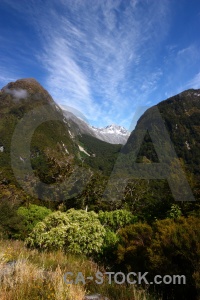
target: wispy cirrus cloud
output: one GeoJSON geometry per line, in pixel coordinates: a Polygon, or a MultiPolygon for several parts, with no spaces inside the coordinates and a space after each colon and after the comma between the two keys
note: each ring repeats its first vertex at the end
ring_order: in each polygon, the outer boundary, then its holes
{"type": "Polygon", "coordinates": [[[37,25],[44,40],[43,48],[44,52],[38,56],[47,71],[46,85],[56,100],[63,104],[73,106],[83,111],[89,119],[102,123],[112,122],[116,119],[125,122],[125,116],[130,118],[130,100],[133,106],[146,99],[147,95],[155,89],[162,74],[159,68],[151,69],[151,62],[154,57],[154,50],[165,34],[167,25],[165,20],[168,10],[167,1],[154,1],[150,7],[147,0],[143,2],[119,0],[115,1],[60,1],[58,11],[50,8],[48,18],[45,17],[45,8],[44,14],[37,25]],[[129,109],[129,116],[126,115],[129,109]]]}
{"type": "Polygon", "coordinates": [[[32,0],[26,1],[2,0],[0,6],[8,16],[10,26],[1,29],[2,36],[0,36],[1,47],[0,52],[1,57],[0,68],[2,81],[17,77],[34,77],[41,82],[59,104],[73,106],[84,114],[95,126],[102,126],[112,123],[124,125],[128,128],[137,105],[154,104],[191,86],[198,87],[198,67],[200,62],[199,49],[200,43],[198,31],[199,17],[196,13],[198,5],[190,7],[193,11],[186,20],[184,10],[188,8],[187,2],[173,4],[167,0],[83,0],[32,0]]]}
{"type": "Polygon", "coordinates": [[[168,47],[168,55],[164,59],[165,63],[162,70],[164,74],[165,80],[163,84],[163,90],[165,90],[164,94],[165,98],[170,97],[183,91],[189,88],[196,88],[200,87],[197,83],[195,85],[195,77],[194,75],[198,69],[198,66],[200,62],[199,47],[197,43],[188,44],[187,47],[181,47],[178,45],[172,45],[168,47]]]}
{"type": "Polygon", "coordinates": [[[200,72],[196,74],[188,83],[188,85],[187,83],[188,88],[200,89],[200,72]]]}

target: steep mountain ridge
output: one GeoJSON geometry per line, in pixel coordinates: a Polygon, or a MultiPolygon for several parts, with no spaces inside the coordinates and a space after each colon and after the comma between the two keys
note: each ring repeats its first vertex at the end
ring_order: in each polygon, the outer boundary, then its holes
{"type": "MultiPolygon", "coordinates": [[[[70,135],[70,129],[67,123],[63,122],[64,117],[61,110],[54,101],[47,91],[34,79],[20,79],[15,82],[11,82],[1,89],[0,96],[0,184],[6,185],[11,184],[17,186],[16,177],[13,173],[13,169],[11,163],[13,159],[23,170],[23,164],[26,165],[30,159],[35,176],[39,178],[43,182],[47,184],[55,183],[69,176],[73,171],[75,162],[77,161],[80,154],[77,145],[70,135]],[[34,133],[31,140],[29,156],[23,152],[23,144],[26,144],[29,138],[28,134],[32,124],[38,119],[39,124],[35,129],[34,133]],[[13,147],[13,135],[17,127],[27,116],[31,119],[27,120],[21,131],[15,140],[15,146],[20,152],[12,151],[13,147]],[[50,119],[45,119],[45,113],[47,113],[50,119]],[[44,115],[38,114],[39,111],[44,111],[44,115]]],[[[36,185],[34,178],[24,175],[24,182],[29,178],[28,185],[36,185]]]]}
{"type": "MultiPolygon", "coordinates": [[[[120,152],[124,155],[130,152],[137,146],[139,133],[138,129],[143,128],[149,123],[152,117],[153,107],[147,110],[140,118],[135,129],[131,134],[121,151],[121,146],[103,141],[92,134],[98,130],[98,135],[102,132],[112,135],[112,133],[121,133],[121,136],[126,136],[126,132],[119,126],[111,125],[104,129],[94,129],[85,122],[71,113],[64,114],[62,109],[57,105],[47,91],[45,91],[39,83],[33,79],[23,79],[7,85],[0,91],[0,176],[1,198],[6,198],[9,193],[19,195],[19,187],[15,190],[18,185],[14,176],[11,165],[11,157],[10,153],[12,136],[18,123],[23,119],[25,115],[48,104],[50,112],[59,120],[46,121],[37,127],[32,137],[30,153],[31,162],[35,175],[43,182],[47,184],[52,184],[63,181],[73,173],[76,166],[81,166],[90,171],[91,174],[97,174],[98,181],[101,182],[103,177],[112,174],[113,168],[118,161],[118,156],[120,152]]],[[[164,121],[178,156],[188,173],[191,177],[195,185],[200,175],[200,155],[199,151],[200,145],[200,90],[189,90],[161,102],[157,106],[164,121]]],[[[159,162],[150,138],[147,134],[138,154],[137,162],[159,162]]],[[[131,156],[129,160],[122,161],[123,168],[119,168],[120,172],[119,180],[123,179],[123,169],[131,167],[133,161],[131,156]]],[[[67,193],[62,193],[58,189],[50,195],[59,201],[66,197],[67,193]]],[[[26,162],[28,158],[24,154],[16,155],[16,160],[20,163],[26,162]]],[[[27,176],[26,180],[29,187],[36,185],[35,179],[27,176]]],[[[157,192],[157,197],[152,192],[153,202],[158,196],[158,203],[160,203],[160,192],[157,192]]],[[[18,139],[26,142],[26,137],[22,134],[18,139]]],[[[146,189],[146,185],[139,185],[142,191],[146,189]]],[[[26,199],[27,195],[24,193],[19,199],[26,199]]],[[[170,197],[167,209],[173,201],[170,197]]],[[[131,202],[132,202],[132,196],[127,194],[131,202]]],[[[139,189],[138,195],[144,195],[139,189]]],[[[98,194],[98,201],[103,196],[98,194]]],[[[150,210],[148,205],[145,213],[150,210]]],[[[160,191],[156,184],[154,188],[160,191]]],[[[197,193],[200,189],[195,187],[197,193]]],[[[74,207],[71,201],[70,207],[74,207]]],[[[148,195],[147,202],[150,203],[148,195]]],[[[73,178],[75,183],[77,178],[73,178]]],[[[133,192],[137,194],[137,189],[133,192]]],[[[164,207],[163,212],[167,211],[164,207]]]]}
{"type": "MultiPolygon", "coordinates": [[[[188,170],[195,174],[200,174],[200,101],[200,89],[189,89],[157,104],[157,107],[164,122],[176,152],[179,158],[183,159],[188,170]]],[[[137,130],[141,128],[146,128],[151,121],[152,120],[154,107],[151,107],[141,116],[137,123],[135,130],[131,134],[123,150],[125,152],[131,151],[137,142],[137,130]]],[[[138,155],[141,158],[145,156],[151,161],[157,161],[155,155],[155,151],[152,150],[152,143],[150,137],[147,135],[138,155]]]]}
{"type": "Polygon", "coordinates": [[[128,138],[130,134],[124,127],[116,125],[115,124],[109,125],[103,128],[98,128],[90,125],[80,118],[74,115],[73,113],[63,109],[63,113],[67,120],[73,124],[73,128],[75,129],[75,135],[87,134],[105,142],[112,144],[122,144],[122,145],[126,143],[128,138]]]}
{"type": "Polygon", "coordinates": [[[13,171],[12,161],[14,161],[20,171],[21,181],[26,185],[28,189],[37,191],[36,198],[29,197],[30,201],[55,199],[59,202],[68,197],[68,190],[73,186],[73,182],[80,186],[82,179],[86,181],[86,174],[81,175],[80,167],[85,173],[89,172],[89,176],[96,172],[109,175],[112,169],[121,145],[113,145],[102,141],[88,134],[86,137],[80,133],[80,128],[84,124],[87,130],[88,125],[80,119],[81,126],[72,120],[65,117],[62,110],[54,101],[48,92],[34,79],[28,78],[9,83],[0,90],[0,195],[0,199],[15,198],[22,202],[30,196],[20,188],[19,184],[13,171]],[[30,152],[24,151],[24,145],[26,145],[29,138],[27,133],[37,117],[40,122],[35,129],[31,139],[30,152]],[[19,125],[26,119],[26,121],[22,127],[18,135],[15,134],[15,146],[20,151],[11,151],[13,148],[13,136],[19,125]],[[39,185],[37,179],[46,184],[58,186],[47,193],[44,192],[45,188],[39,185]],[[25,168],[30,160],[35,177],[30,172],[25,174],[25,168]],[[45,119],[45,107],[48,107],[48,114],[54,119],[45,119]],[[59,186],[59,184],[66,181],[63,191],[59,186]],[[76,179],[81,176],[80,180],[76,179]],[[67,178],[71,178],[69,182],[67,178]]]}

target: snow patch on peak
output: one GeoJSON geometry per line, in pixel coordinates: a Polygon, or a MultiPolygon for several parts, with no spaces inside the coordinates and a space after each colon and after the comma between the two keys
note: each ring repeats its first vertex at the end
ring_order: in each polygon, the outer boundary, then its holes
{"type": "Polygon", "coordinates": [[[93,126],[91,127],[94,131],[102,133],[111,134],[122,135],[129,136],[130,135],[129,131],[128,131],[123,127],[118,125],[112,124],[110,125],[109,125],[103,128],[97,128],[93,126]]]}
{"type": "Polygon", "coordinates": [[[101,140],[114,144],[125,144],[127,140],[130,135],[130,132],[123,127],[118,125],[112,124],[102,128],[97,128],[93,126],[90,126],[96,137],[101,140]]]}
{"type": "Polygon", "coordinates": [[[103,128],[99,128],[92,126],[87,123],[82,119],[76,116],[71,112],[69,111],[63,110],[64,119],[66,119],[72,135],[77,136],[75,135],[85,134],[89,135],[106,142],[113,144],[124,144],[126,143],[129,136],[130,136],[130,132],[123,127],[118,125],[112,124],[107,126],[103,128]]]}

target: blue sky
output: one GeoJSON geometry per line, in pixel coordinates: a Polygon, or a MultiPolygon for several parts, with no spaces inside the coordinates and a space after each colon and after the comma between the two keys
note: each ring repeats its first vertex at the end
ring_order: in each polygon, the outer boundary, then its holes
{"type": "Polygon", "coordinates": [[[101,127],[113,123],[124,126],[128,129],[138,106],[151,106],[171,96],[189,88],[200,88],[200,0],[194,0],[54,0],[0,0],[0,87],[19,78],[33,77],[41,83],[50,93],[58,104],[72,106],[83,113],[92,125],[101,127]]]}

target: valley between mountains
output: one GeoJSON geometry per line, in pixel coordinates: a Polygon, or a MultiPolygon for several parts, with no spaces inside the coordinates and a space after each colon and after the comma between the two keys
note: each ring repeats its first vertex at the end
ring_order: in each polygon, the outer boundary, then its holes
{"type": "MultiPolygon", "coordinates": [[[[48,265],[48,253],[71,256],[73,267],[78,259],[73,257],[84,255],[86,269],[81,265],[82,271],[93,272],[99,268],[115,272],[120,270],[126,274],[132,270],[136,272],[149,272],[149,281],[157,274],[185,274],[188,283],[184,285],[150,285],[142,284],[142,295],[139,289],[134,287],[135,299],[162,299],[199,299],[200,285],[200,123],[200,90],[189,89],[157,104],[159,116],[155,114],[155,106],[149,109],[140,117],[134,130],[130,133],[124,128],[113,124],[103,128],[95,128],[71,112],[60,107],[51,96],[35,79],[27,78],[8,83],[0,92],[0,236],[2,240],[13,242],[11,248],[26,251],[38,251],[47,255],[44,259],[48,265]],[[176,154],[170,162],[170,180],[161,167],[156,175],[149,176],[148,167],[161,165],[173,147],[176,154]],[[195,201],[187,201],[186,190],[179,185],[180,180],[177,165],[181,170],[195,201]],[[158,120],[162,120],[171,144],[163,139],[158,120]],[[176,183],[178,201],[176,201],[170,182],[176,183]],[[135,163],[142,176],[134,177],[132,173],[135,163]],[[153,132],[152,124],[158,125],[153,132]]],[[[81,296],[78,295],[78,287],[74,287],[75,299],[83,299],[85,289],[92,293],[100,293],[111,299],[132,299],[133,287],[121,286],[121,292],[115,284],[114,289],[106,284],[101,287],[87,282],[86,287],[80,287],[81,296]]],[[[18,258],[12,249],[9,260],[4,254],[5,261],[0,261],[2,265],[18,258]]],[[[69,300],[73,293],[71,289],[65,295],[69,300]]],[[[49,299],[45,293],[40,299],[49,299]]],[[[61,264],[62,273],[66,267],[61,264]]],[[[7,289],[6,280],[2,286],[7,289]]],[[[56,289],[51,299],[55,299],[56,289]]],[[[39,299],[36,291],[36,297],[28,299],[39,299]]],[[[61,256],[64,261],[67,256],[61,256]]]]}

